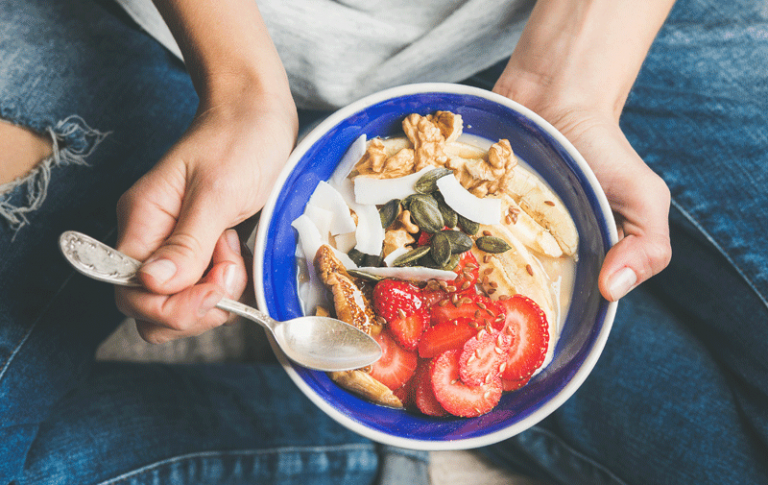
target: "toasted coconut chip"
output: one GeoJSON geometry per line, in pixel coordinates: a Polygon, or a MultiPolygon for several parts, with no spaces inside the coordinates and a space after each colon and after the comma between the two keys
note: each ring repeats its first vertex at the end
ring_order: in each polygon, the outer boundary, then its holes
{"type": "Polygon", "coordinates": [[[487,198],[480,199],[469,192],[453,177],[449,176],[440,178],[436,183],[447,205],[459,214],[472,221],[482,224],[499,224],[501,221],[501,202],[499,199],[487,198]]]}

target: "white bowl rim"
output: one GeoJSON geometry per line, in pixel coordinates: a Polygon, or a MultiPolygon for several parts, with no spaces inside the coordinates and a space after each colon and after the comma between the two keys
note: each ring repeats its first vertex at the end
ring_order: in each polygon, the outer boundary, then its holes
{"type": "MultiPolygon", "coordinates": [[[[501,104],[522,114],[532,120],[563,147],[576,163],[593,190],[608,230],[609,248],[619,240],[612,211],[605,195],[594,173],[580,153],[562,134],[549,123],[531,110],[508,98],[483,89],[465,85],[446,83],[416,83],[391,88],[366,96],[334,112],[314,128],[300,141],[287,160],[262,211],[260,221],[270,221],[281,189],[294,168],[308,149],[330,129],[354,113],[388,99],[422,93],[445,93],[476,96],[501,104]]],[[[510,426],[482,436],[457,440],[437,441],[411,439],[391,435],[368,427],[338,411],[323,399],[301,378],[287,358],[271,338],[270,343],[280,363],[295,384],[316,405],[333,419],[358,434],[374,441],[408,449],[431,451],[462,450],[491,445],[511,437],[533,426],[551,414],[576,392],[590,374],[603,350],[612,326],[618,303],[614,301],[607,306],[603,325],[583,363],[564,387],[530,415],[510,426]]],[[[269,224],[260,224],[257,229],[254,247],[254,282],[257,304],[262,311],[268,312],[262,285],[257,283],[263,280],[264,251],[257,250],[265,247],[269,224]]]]}

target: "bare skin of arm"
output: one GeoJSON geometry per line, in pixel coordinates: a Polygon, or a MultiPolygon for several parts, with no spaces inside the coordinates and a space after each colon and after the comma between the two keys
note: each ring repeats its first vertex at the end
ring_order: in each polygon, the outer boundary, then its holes
{"type": "Polygon", "coordinates": [[[157,0],[156,4],[178,42],[200,101],[197,113],[189,129],[161,160],[122,197],[118,206],[119,235],[118,248],[145,263],[139,275],[146,289],[116,289],[116,301],[122,312],[137,319],[139,332],[146,341],[156,343],[199,334],[226,322],[228,314],[213,307],[222,297],[239,298],[245,289],[248,277],[236,233],[232,228],[261,209],[295,142],[298,126],[296,110],[283,66],[253,0],[221,0],[216,2],[185,0],[157,0]]]}
{"type": "Polygon", "coordinates": [[[521,103],[539,114],[561,131],[578,149],[594,171],[617,218],[620,240],[607,254],[599,279],[600,292],[609,300],[618,300],[629,291],[667,266],[671,257],[668,221],[670,194],[666,184],[647,166],[630,145],[619,127],[619,118],[625,102],[653,40],[673,5],[673,0],[653,0],[646,2],[603,0],[538,0],[521,38],[494,91],[521,103]]]}

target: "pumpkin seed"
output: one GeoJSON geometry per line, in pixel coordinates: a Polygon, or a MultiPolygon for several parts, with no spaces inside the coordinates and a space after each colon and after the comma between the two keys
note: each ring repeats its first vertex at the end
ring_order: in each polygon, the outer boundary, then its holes
{"type": "Polygon", "coordinates": [[[461,256],[460,254],[453,254],[445,265],[443,265],[440,269],[451,271],[455,270],[460,260],[461,256]]]}
{"type": "Polygon", "coordinates": [[[365,279],[370,281],[377,282],[383,280],[384,278],[383,276],[375,275],[362,271],[355,269],[348,269],[347,272],[352,276],[356,278],[365,279]]]}
{"type": "Polygon", "coordinates": [[[394,222],[398,215],[400,211],[400,200],[396,199],[392,199],[381,207],[379,211],[382,227],[386,229],[388,227],[394,222]]]}
{"type": "Polygon", "coordinates": [[[459,214],[458,217],[458,225],[465,233],[469,235],[473,235],[477,233],[479,229],[479,223],[470,220],[464,217],[459,214]]]}
{"type": "Polygon", "coordinates": [[[431,251],[430,246],[420,246],[400,256],[393,261],[392,265],[396,267],[412,266],[416,265],[417,262],[431,251]]]}
{"type": "Polygon", "coordinates": [[[442,195],[439,191],[432,194],[437,201],[439,209],[443,217],[445,226],[452,228],[456,227],[458,223],[458,214],[451,208],[446,204],[442,195]]]}
{"type": "Polygon", "coordinates": [[[384,259],[380,255],[376,255],[364,254],[363,262],[362,266],[367,267],[379,267],[384,259]]]}
{"type": "Polygon", "coordinates": [[[440,167],[429,171],[419,178],[419,179],[414,185],[414,190],[422,194],[429,194],[435,192],[437,189],[436,181],[441,178],[450,174],[453,174],[453,171],[444,167],[440,167]]]}
{"type": "Polygon", "coordinates": [[[440,266],[443,266],[448,263],[452,253],[452,247],[449,239],[446,233],[451,231],[442,231],[437,233],[432,237],[430,247],[431,245],[431,255],[435,263],[440,266]]]}
{"type": "Polygon", "coordinates": [[[502,253],[507,251],[512,248],[506,241],[501,238],[493,236],[484,236],[479,238],[475,242],[478,248],[486,252],[491,253],[502,253]]]}
{"type": "Polygon", "coordinates": [[[348,252],[348,255],[357,266],[365,266],[364,264],[365,254],[354,248],[348,252]]]}
{"type": "Polygon", "coordinates": [[[447,230],[441,232],[448,240],[450,242],[452,254],[459,254],[467,251],[471,249],[473,243],[471,238],[461,231],[447,230]]]}
{"type": "MultiPolygon", "coordinates": [[[[417,263],[417,266],[421,266],[436,269],[440,269],[440,266],[436,264],[434,260],[431,255],[431,251],[429,253],[420,258],[417,263]]],[[[429,247],[428,245],[423,247],[429,247]]]]}
{"type": "Polygon", "coordinates": [[[422,196],[417,198],[413,198],[410,203],[409,208],[412,220],[418,225],[420,229],[429,233],[436,233],[442,230],[444,226],[443,218],[438,207],[437,201],[433,198],[429,196],[422,196]]]}

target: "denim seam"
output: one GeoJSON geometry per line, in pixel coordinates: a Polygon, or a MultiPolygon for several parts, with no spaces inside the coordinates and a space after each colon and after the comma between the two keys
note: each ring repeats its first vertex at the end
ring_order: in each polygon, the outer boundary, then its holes
{"type": "MultiPolygon", "coordinates": [[[[36,327],[39,322],[41,317],[39,317],[30,325],[29,329],[24,336],[20,339],[18,343],[7,359],[0,366],[0,385],[1,385],[7,370],[10,366],[16,355],[24,345],[36,327]]],[[[74,269],[68,278],[65,279],[50,300],[48,305],[40,315],[44,314],[47,309],[50,305],[61,292],[66,285],[67,285],[75,273],[74,269]]]]}
{"type": "Polygon", "coordinates": [[[672,198],[672,205],[681,212],[684,217],[701,232],[704,236],[715,248],[730,264],[757,296],[764,306],[768,309],[768,302],[763,296],[757,288],[730,256],[717,242],[701,224],[688,212],[678,203],[672,198]]]}
{"type": "Polygon", "coordinates": [[[627,485],[627,482],[621,479],[613,472],[608,468],[592,458],[576,450],[555,434],[546,429],[539,426],[534,426],[527,431],[541,434],[546,439],[558,446],[561,450],[567,452],[573,457],[592,467],[600,470],[616,483],[620,485],[627,485]]]}
{"type": "Polygon", "coordinates": [[[250,456],[291,452],[324,452],[342,450],[373,450],[373,445],[369,444],[346,444],[348,445],[330,446],[290,447],[274,448],[259,450],[214,451],[199,452],[176,456],[142,467],[119,476],[99,483],[96,485],[109,485],[121,483],[136,476],[159,468],[168,465],[195,458],[208,457],[237,456],[237,455],[250,456]]]}

